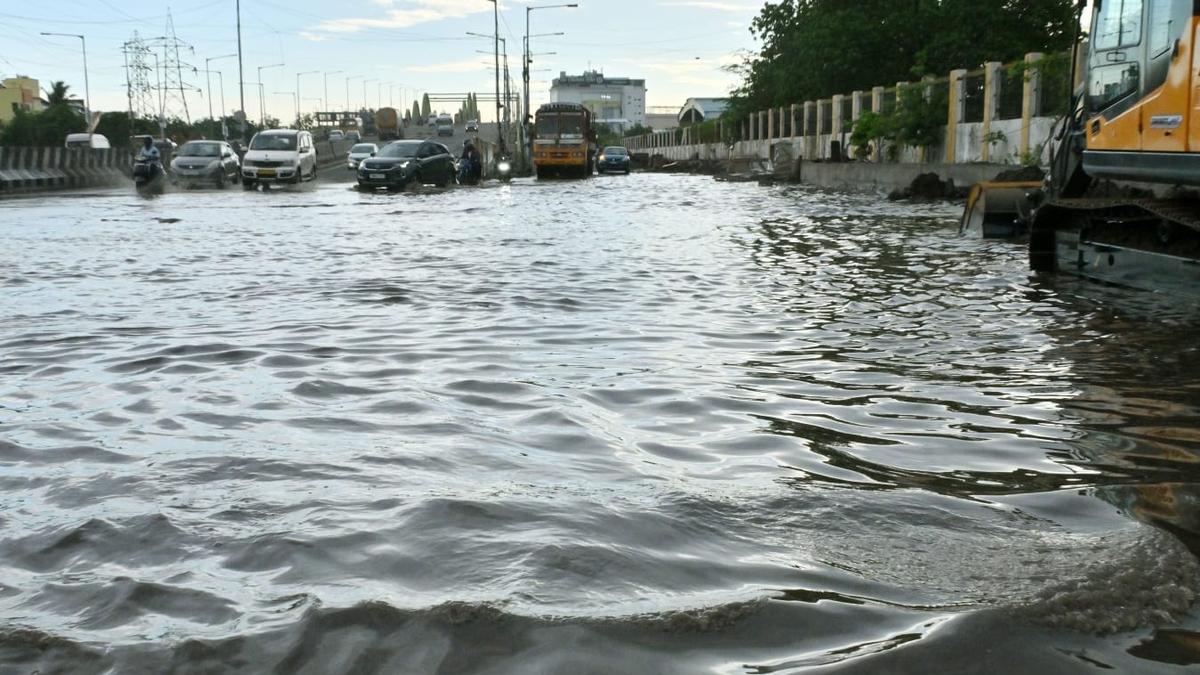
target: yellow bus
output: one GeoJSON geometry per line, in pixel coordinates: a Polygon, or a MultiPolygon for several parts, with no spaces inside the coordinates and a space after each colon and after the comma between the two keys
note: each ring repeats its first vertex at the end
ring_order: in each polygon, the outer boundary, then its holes
{"type": "Polygon", "coordinates": [[[595,147],[596,133],[592,126],[592,114],[585,106],[572,103],[550,103],[540,106],[536,115],[533,139],[533,162],[537,177],[542,178],[554,175],[586,178],[592,174],[595,162],[595,147]]]}

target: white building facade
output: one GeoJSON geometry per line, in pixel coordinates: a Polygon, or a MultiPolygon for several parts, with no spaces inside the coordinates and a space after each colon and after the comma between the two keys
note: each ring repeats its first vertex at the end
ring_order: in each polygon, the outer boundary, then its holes
{"type": "Polygon", "coordinates": [[[552,102],[575,103],[587,107],[593,114],[595,123],[607,125],[618,133],[636,125],[646,126],[646,93],[645,80],[619,77],[606,77],[598,71],[585,71],[581,76],[568,76],[564,71],[552,83],[550,98],[552,102]]]}

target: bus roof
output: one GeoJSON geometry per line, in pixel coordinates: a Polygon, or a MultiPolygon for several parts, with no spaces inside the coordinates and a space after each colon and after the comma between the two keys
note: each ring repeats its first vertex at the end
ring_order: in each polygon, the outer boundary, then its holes
{"type": "Polygon", "coordinates": [[[561,102],[554,103],[547,103],[540,106],[537,112],[580,112],[587,109],[580,104],[561,102]]]}

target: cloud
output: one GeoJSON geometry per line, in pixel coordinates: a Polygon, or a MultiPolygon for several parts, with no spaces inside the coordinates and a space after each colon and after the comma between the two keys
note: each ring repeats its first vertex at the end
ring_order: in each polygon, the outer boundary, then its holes
{"type": "Polygon", "coordinates": [[[441,63],[437,64],[408,66],[403,69],[407,71],[423,73],[460,73],[481,71],[485,69],[485,64],[479,60],[464,60],[464,61],[441,63]]]}
{"type": "Polygon", "coordinates": [[[659,3],[663,6],[674,7],[689,7],[719,11],[738,12],[753,11],[758,9],[762,6],[762,2],[754,3],[740,3],[721,0],[672,0],[659,3]]]}
{"type": "Polygon", "coordinates": [[[328,36],[301,30],[297,35],[302,39],[315,42],[323,42],[330,39],[328,36]]]}
{"type": "MultiPolygon", "coordinates": [[[[492,11],[489,3],[484,3],[477,0],[401,0],[404,7],[386,10],[382,16],[333,19],[319,24],[317,30],[338,33],[350,33],[370,29],[401,29],[445,19],[460,18],[475,14],[492,11]]],[[[370,0],[375,4],[387,7],[395,6],[397,0],[370,0]]]]}

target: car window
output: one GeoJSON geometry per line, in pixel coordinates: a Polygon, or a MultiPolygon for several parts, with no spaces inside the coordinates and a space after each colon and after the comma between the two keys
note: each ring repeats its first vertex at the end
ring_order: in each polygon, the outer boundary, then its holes
{"type": "Polygon", "coordinates": [[[373,144],[366,143],[364,144],[357,144],[351,148],[351,153],[367,153],[376,151],[377,147],[373,144]]]}
{"type": "Polygon", "coordinates": [[[418,151],[419,145],[414,143],[393,143],[386,146],[378,152],[378,156],[384,158],[403,158],[407,157],[420,156],[418,151]]]}
{"type": "Polygon", "coordinates": [[[297,149],[298,138],[294,135],[276,134],[265,135],[260,134],[253,138],[250,145],[250,149],[255,150],[264,150],[287,151],[297,149]]]}

